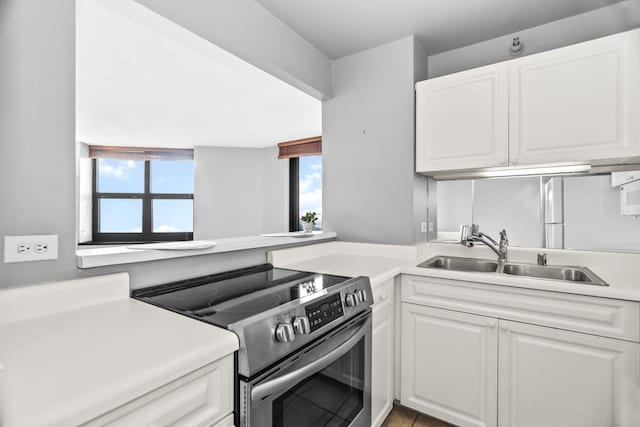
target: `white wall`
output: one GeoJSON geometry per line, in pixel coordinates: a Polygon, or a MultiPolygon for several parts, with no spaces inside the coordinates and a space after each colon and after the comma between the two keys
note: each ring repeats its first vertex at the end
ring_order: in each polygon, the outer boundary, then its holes
{"type": "Polygon", "coordinates": [[[640,218],[620,215],[620,191],[618,187],[611,188],[611,178],[608,174],[603,176],[569,177],[564,179],[564,209],[565,231],[565,247],[572,249],[601,250],[640,250],[640,218]]]}
{"type": "Polygon", "coordinates": [[[325,99],[331,96],[331,62],[317,49],[253,0],[180,0],[135,0],[145,6],[231,53],[279,78],[318,99],[325,99]]]}
{"type": "Polygon", "coordinates": [[[539,248],[541,244],[541,233],[540,182],[539,177],[523,177],[521,178],[491,179],[480,179],[474,181],[473,212],[473,222],[480,225],[480,230],[498,240],[500,230],[506,229],[511,246],[539,248]]]}
{"type": "MultiPolygon", "coordinates": [[[[326,230],[337,231],[340,240],[396,244],[409,244],[414,242],[414,229],[417,222],[426,219],[426,211],[420,210],[420,218],[414,218],[414,202],[426,205],[426,180],[414,174],[414,82],[421,67],[416,67],[416,41],[413,36],[336,60],[333,64],[333,98],[323,102],[323,198],[324,226],[326,230]],[[414,194],[415,180],[424,182],[424,194],[414,194]]],[[[426,65],[426,55],[417,59],[424,60],[426,65]]]]}
{"type": "Polygon", "coordinates": [[[194,208],[194,239],[211,239],[257,235],[268,232],[279,232],[288,231],[288,160],[277,160],[277,148],[256,149],[252,148],[196,147],[194,151],[195,171],[194,208]]]}
{"type": "Polygon", "coordinates": [[[473,180],[453,180],[437,182],[437,207],[438,231],[443,232],[459,232],[460,225],[473,223],[472,207],[473,199],[473,180]]]}
{"type": "Polygon", "coordinates": [[[429,57],[429,78],[440,76],[480,66],[512,59],[509,55],[509,48],[514,37],[519,37],[524,44],[525,48],[523,55],[528,55],[581,42],[640,27],[640,1],[634,0],[627,0],[613,5],[518,32],[468,46],[434,55],[429,57]]]}

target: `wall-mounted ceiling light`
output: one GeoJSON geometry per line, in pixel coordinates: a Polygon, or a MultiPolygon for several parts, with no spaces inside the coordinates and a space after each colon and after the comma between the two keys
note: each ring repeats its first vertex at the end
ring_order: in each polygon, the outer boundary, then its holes
{"type": "Polygon", "coordinates": [[[524,44],[520,41],[519,37],[515,37],[512,42],[512,45],[510,46],[509,55],[512,56],[518,56],[522,54],[524,49],[524,44]]]}

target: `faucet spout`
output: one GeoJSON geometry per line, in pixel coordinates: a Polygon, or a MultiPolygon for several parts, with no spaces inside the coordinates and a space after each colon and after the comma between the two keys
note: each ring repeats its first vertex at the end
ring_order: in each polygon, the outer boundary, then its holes
{"type": "Polygon", "coordinates": [[[487,234],[480,232],[478,225],[472,224],[471,226],[467,225],[463,225],[461,228],[461,234],[460,243],[465,246],[469,247],[473,247],[476,242],[482,243],[489,247],[498,257],[498,262],[505,262],[507,259],[507,249],[509,244],[506,232],[504,229],[500,232],[500,241],[498,242],[487,234]]]}

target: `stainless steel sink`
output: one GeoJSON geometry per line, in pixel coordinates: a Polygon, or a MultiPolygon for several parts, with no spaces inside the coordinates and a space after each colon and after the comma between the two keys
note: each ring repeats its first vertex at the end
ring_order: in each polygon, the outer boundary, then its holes
{"type": "Polygon", "coordinates": [[[496,272],[498,268],[498,263],[490,260],[457,257],[441,256],[435,256],[419,264],[418,267],[434,268],[458,271],[477,272],[496,272]]]}
{"type": "Polygon", "coordinates": [[[507,263],[503,266],[502,273],[512,275],[565,281],[604,286],[608,286],[606,283],[586,267],[568,266],[559,266],[549,265],[543,266],[531,264],[507,263]]]}
{"type": "Polygon", "coordinates": [[[553,265],[541,265],[521,263],[501,263],[490,260],[459,257],[443,256],[435,256],[419,264],[419,267],[469,272],[496,273],[511,275],[562,281],[566,282],[604,286],[609,285],[601,279],[594,273],[586,267],[553,265]]]}

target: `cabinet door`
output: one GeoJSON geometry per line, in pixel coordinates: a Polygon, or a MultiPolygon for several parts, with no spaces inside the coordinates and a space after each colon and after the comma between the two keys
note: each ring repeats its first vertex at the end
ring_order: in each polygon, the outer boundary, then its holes
{"type": "Polygon", "coordinates": [[[499,380],[499,425],[513,427],[561,426],[566,427],[636,427],[640,425],[639,413],[640,395],[640,359],[639,344],[635,343],[513,322],[500,321],[499,380]]]}
{"type": "Polygon", "coordinates": [[[501,63],[416,83],[416,172],[426,172],[499,166],[506,166],[508,161],[508,85],[507,64],[501,63]]]}
{"type": "Polygon", "coordinates": [[[510,65],[510,132],[510,164],[526,164],[583,161],[627,157],[640,155],[640,78],[640,30],[635,30],[514,60],[510,65]]]}
{"type": "Polygon", "coordinates": [[[497,319],[451,311],[402,303],[402,324],[401,401],[403,405],[428,414],[462,427],[471,426],[497,426],[497,319]]]}
{"type": "Polygon", "coordinates": [[[394,326],[393,305],[388,304],[380,309],[374,306],[373,312],[372,351],[372,426],[376,427],[380,426],[393,407],[394,391],[394,326]]]}

